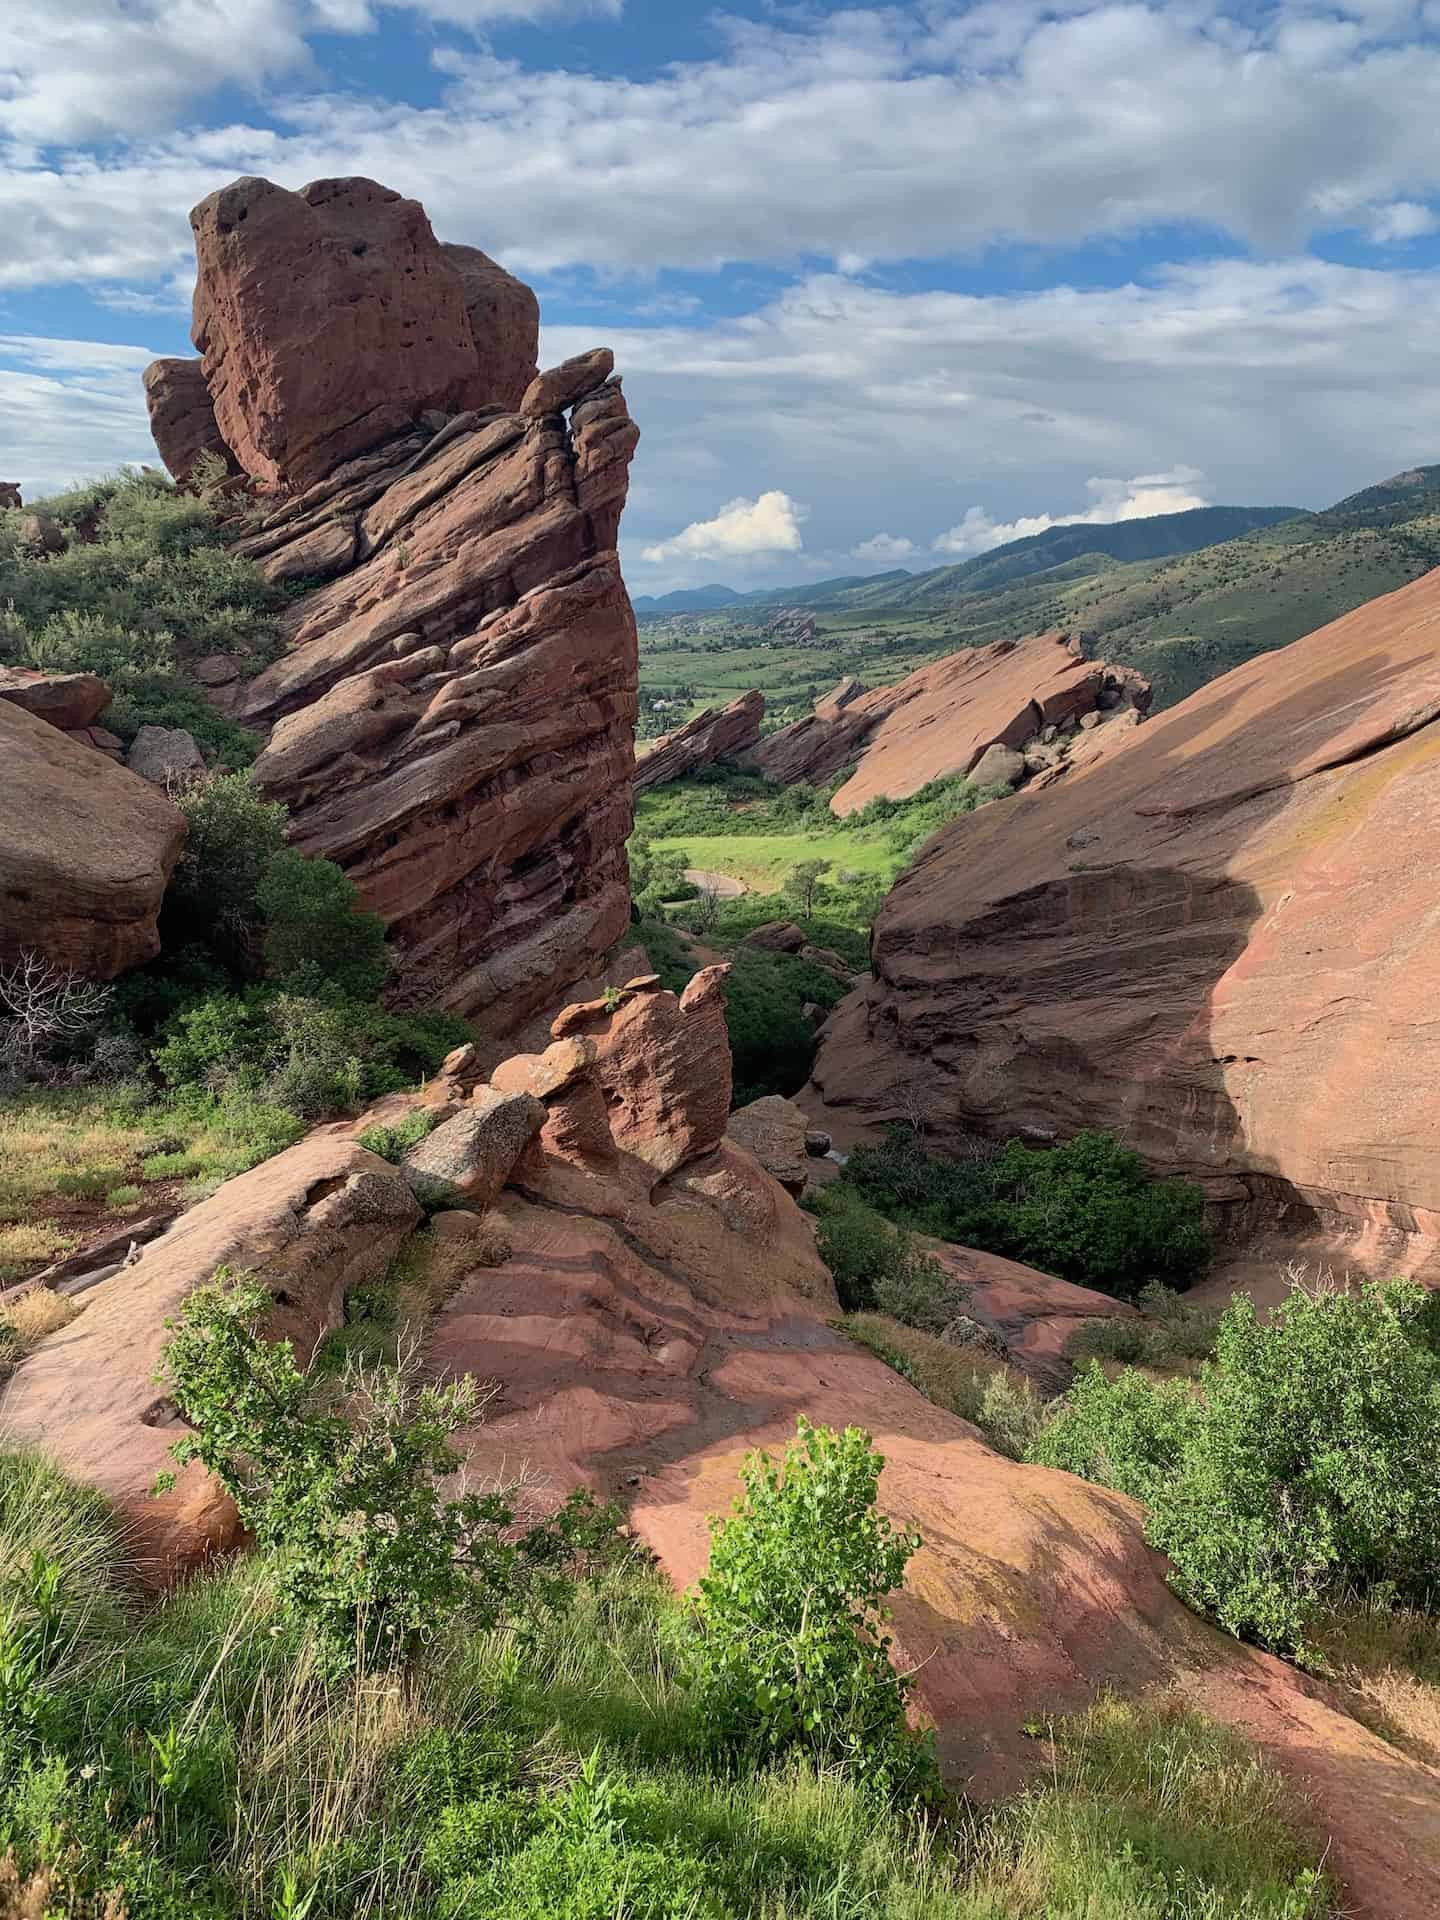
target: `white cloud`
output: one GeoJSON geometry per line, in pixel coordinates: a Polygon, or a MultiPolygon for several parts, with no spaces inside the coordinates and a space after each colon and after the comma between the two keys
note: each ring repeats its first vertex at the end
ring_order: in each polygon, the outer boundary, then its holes
{"type": "Polygon", "coordinates": [[[1402,200],[1374,210],[1368,222],[1369,237],[1378,244],[1392,244],[1403,243],[1435,232],[1440,226],[1440,219],[1431,208],[1416,202],[1402,200]]]}
{"type": "MultiPolygon", "coordinates": [[[[0,128],[16,145],[0,180],[0,227],[7,239],[2,285],[161,277],[183,259],[187,207],[238,171],[259,171],[292,186],[325,174],[363,171],[421,197],[446,236],[483,245],[525,272],[585,263],[609,274],[829,256],[851,274],[864,263],[968,254],[995,243],[1058,244],[1185,223],[1270,250],[1294,248],[1315,230],[1415,222],[1440,190],[1440,146],[1433,134],[1440,51],[1412,6],[1252,5],[1250,0],[984,0],[955,19],[924,3],[810,16],[784,9],[785,28],[733,22],[725,57],[678,64],[645,78],[521,68],[444,39],[445,29],[615,9],[612,0],[405,0],[399,9],[440,32],[433,57],[448,86],[437,106],[322,90],[308,52],[322,0],[7,0],[5,53],[0,56],[0,128]],[[266,124],[176,129],[178,117],[219,87],[265,94],[266,124]],[[100,152],[52,151],[51,144],[113,137],[100,152]]],[[[380,15],[383,0],[323,0],[324,23],[358,32],[380,15]]]]}
{"type": "Polygon", "coordinates": [[[1011,541],[1039,534],[1054,526],[1078,524],[1108,524],[1185,511],[1211,504],[1209,492],[1203,489],[1203,475],[1191,468],[1179,468],[1170,472],[1140,475],[1124,480],[1093,477],[1085,482],[1092,499],[1088,507],[1072,511],[1023,516],[1008,522],[995,521],[981,506],[970,506],[960,523],[938,536],[933,543],[936,552],[958,557],[968,557],[991,550],[1011,541]]]}
{"type": "Polygon", "coordinates": [[[803,544],[799,524],[807,510],[780,490],[770,490],[751,501],[742,497],[731,501],[710,520],[693,522],[673,537],[646,547],[642,558],[654,565],[679,556],[709,559],[732,559],[764,554],[799,552],[803,544]]]}
{"type": "Polygon", "coordinates": [[[897,564],[914,554],[917,550],[914,541],[905,536],[894,536],[886,532],[880,532],[859,543],[851,550],[854,558],[867,562],[875,562],[887,565],[897,564]]]}
{"type": "Polygon", "coordinates": [[[81,341],[0,335],[0,446],[8,447],[0,479],[20,483],[27,499],[131,462],[159,463],[149,432],[139,374],[154,355],[145,349],[81,341]]]}

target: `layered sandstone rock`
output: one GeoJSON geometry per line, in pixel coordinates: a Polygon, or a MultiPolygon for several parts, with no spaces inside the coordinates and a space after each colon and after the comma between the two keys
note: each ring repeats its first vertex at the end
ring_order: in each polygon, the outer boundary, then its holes
{"type": "Polygon", "coordinates": [[[215,679],[212,698],[267,740],[255,772],[266,794],[287,804],[296,845],[340,863],[390,928],[400,997],[480,1016],[492,1032],[509,1033],[591,971],[626,931],[637,661],[636,629],[614,549],[637,435],[606,348],[537,375],[535,296],[476,249],[440,245],[419,205],[367,180],[320,181],[296,194],[250,178],[214,194],[192,214],[197,246],[196,335],[220,433],[242,469],[263,487],[234,546],[273,582],[324,582],[287,610],[284,655],[255,680],[215,679]]]}
{"type": "Polygon", "coordinates": [[[85,1295],[79,1317],[44,1342],[19,1368],[0,1403],[0,1418],[11,1441],[38,1448],[84,1483],[101,1488],[121,1509],[134,1555],[149,1578],[164,1577],[235,1541],[239,1530],[233,1505],[198,1464],[184,1470],[172,1492],[154,1500],[150,1492],[184,1426],[157,1380],[170,1316],[221,1268],[251,1277],[271,1290],[277,1300],[270,1330],[307,1355],[325,1330],[340,1323],[345,1295],[352,1287],[377,1280],[421,1214],[400,1171],[346,1138],[319,1133],[220,1188],[143,1249],[138,1258],[85,1295]]]}
{"type": "Polygon", "coordinates": [[[842,818],[878,797],[906,798],[934,779],[974,775],[989,750],[997,747],[1019,756],[996,781],[1009,786],[1033,776],[1044,784],[1063,771],[1082,720],[1096,715],[1105,733],[1126,714],[1138,718],[1149,707],[1149,687],[1132,671],[1082,659],[1078,644],[1064,634],[1052,633],[954,653],[920,668],[896,684],[866,691],[853,680],[843,681],[811,715],[768,737],[751,757],[761,772],[782,784],[823,783],[850,766],[854,771],[833,797],[832,808],[842,818]],[[1029,761],[1019,750],[1031,746],[1053,748],[1046,758],[1029,761]]]}
{"type": "Polygon", "coordinates": [[[110,703],[112,691],[98,676],[87,673],[54,673],[14,666],[0,666],[0,701],[10,702],[65,732],[86,731],[110,703]]]}
{"type": "Polygon", "coordinates": [[[1144,726],[1123,752],[1073,779],[955,822],[935,838],[889,897],[876,926],[873,982],[844,1003],[827,1029],[814,1080],[842,1132],[922,1110],[928,1137],[942,1146],[967,1130],[1061,1138],[1084,1126],[1110,1128],[1161,1170],[1199,1180],[1237,1226],[1321,1224],[1343,1235],[1357,1264],[1440,1272],[1440,1044],[1432,850],[1440,829],[1440,572],[1433,573],[1286,648],[1241,667],[1144,726]]]}
{"type": "Polygon", "coordinates": [[[363,178],[319,180],[294,194],[263,179],[244,178],[208,197],[191,214],[198,264],[192,331],[221,436],[244,472],[266,482],[304,489],[343,462],[401,432],[428,408],[451,412],[497,402],[516,405],[518,372],[535,358],[524,300],[481,271],[467,248],[447,257],[419,203],[363,178]],[[493,364],[472,330],[471,307],[478,317],[500,316],[493,364]]]}
{"type": "Polygon", "coordinates": [[[152,362],[145,371],[143,381],[152,437],[171,476],[182,486],[189,481],[197,460],[207,454],[222,462],[227,472],[238,475],[240,468],[219,429],[202,362],[197,358],[165,357],[152,362]]]}
{"type": "Polygon", "coordinates": [[[184,837],[184,817],[169,798],[110,759],[14,701],[0,698],[0,781],[4,791],[6,830],[0,841],[0,966],[33,952],[63,968],[104,980],[155,957],[160,948],[156,916],[184,837]]]}
{"type": "Polygon", "coordinates": [[[765,709],[764,696],[753,689],[722,708],[707,708],[676,730],[657,739],[637,762],[634,778],[635,790],[641,791],[679,779],[719,761],[730,760],[756,746],[765,709]]]}

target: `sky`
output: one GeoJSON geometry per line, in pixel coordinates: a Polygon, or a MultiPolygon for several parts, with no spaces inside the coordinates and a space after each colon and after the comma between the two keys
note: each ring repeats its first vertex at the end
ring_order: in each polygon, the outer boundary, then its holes
{"type": "Polygon", "coordinates": [[[152,455],[138,376],[153,355],[189,351],[190,206],[238,174],[260,174],[292,188],[326,175],[365,174],[423,200],[440,238],[479,245],[535,285],[543,303],[542,364],[609,343],[642,431],[622,538],[626,575],[637,594],[720,580],[742,588],[954,561],[1058,521],[1106,521],[1209,503],[1320,506],[1406,467],[1440,461],[1440,0],[902,0],[890,6],[747,0],[716,8],[686,0],[5,0],[0,62],[0,476],[35,494],[152,455]]]}

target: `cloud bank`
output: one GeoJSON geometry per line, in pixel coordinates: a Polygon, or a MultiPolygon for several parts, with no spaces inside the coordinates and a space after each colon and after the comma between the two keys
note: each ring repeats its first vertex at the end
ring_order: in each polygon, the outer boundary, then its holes
{"type": "Polygon", "coordinates": [[[936,537],[932,545],[937,553],[962,558],[984,553],[1012,541],[1042,533],[1055,526],[1077,524],[1110,524],[1157,515],[1181,512],[1213,504],[1207,490],[1196,491],[1205,477],[1194,469],[1182,468],[1166,473],[1139,475],[1127,480],[1092,477],[1086,483],[1092,504],[1082,509],[1024,516],[1008,522],[995,521],[980,505],[970,506],[960,523],[936,537]]]}

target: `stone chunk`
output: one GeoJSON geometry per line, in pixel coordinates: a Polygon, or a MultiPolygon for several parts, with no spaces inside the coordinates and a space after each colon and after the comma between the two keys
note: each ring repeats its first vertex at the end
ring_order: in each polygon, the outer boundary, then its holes
{"type": "Polygon", "coordinates": [[[614,354],[609,348],[597,348],[567,360],[556,367],[538,374],[524,393],[520,407],[521,413],[529,418],[564,411],[605,382],[614,370],[614,354]]]}
{"type": "Polygon", "coordinates": [[[574,1036],[553,1042],[542,1054],[520,1054],[502,1062],[491,1075],[491,1086],[502,1093],[528,1095],[543,1101],[573,1085],[596,1061],[596,1049],[594,1041],[583,1037],[574,1036]]]}
{"type": "Polygon", "coordinates": [[[467,314],[480,370],[471,406],[493,403],[514,411],[536,377],[540,312],[538,300],[533,290],[476,247],[442,242],[441,253],[461,278],[467,314]]]}
{"type": "Polygon", "coordinates": [[[462,1196],[467,1206],[482,1211],[497,1198],[519,1158],[544,1123],[545,1110],[540,1101],[527,1093],[507,1094],[496,1088],[478,1088],[474,1101],[412,1148],[401,1164],[412,1191],[425,1206],[462,1196]]]}
{"type": "Polygon", "coordinates": [[[803,1192],[808,1181],[806,1117],[798,1107],[780,1095],[765,1096],[731,1113],[727,1126],[727,1139],[749,1152],[772,1177],[797,1198],[803,1192]]]}
{"type": "Polygon", "coordinates": [[[1021,753],[998,742],[988,747],[970,771],[969,778],[976,787],[1016,786],[1025,775],[1025,760],[1021,753]]]}
{"type": "Polygon", "coordinates": [[[783,953],[799,953],[807,943],[807,935],[794,921],[781,920],[762,924],[745,936],[741,944],[765,951],[783,953]]]}
{"type": "Polygon", "coordinates": [[[150,363],[143,377],[152,437],[171,476],[183,487],[190,479],[197,460],[205,453],[219,459],[231,475],[240,471],[218,427],[201,359],[188,357],[163,357],[150,363]]]}
{"type": "Polygon", "coordinates": [[[192,735],[184,729],[145,725],[139,729],[126,757],[127,768],[155,785],[167,786],[173,781],[183,781],[205,770],[204,759],[192,735]]]}
{"type": "Polygon", "coordinates": [[[110,688],[99,677],[88,673],[50,673],[21,667],[0,665],[0,700],[9,701],[64,732],[88,729],[111,700],[110,688]]]}

